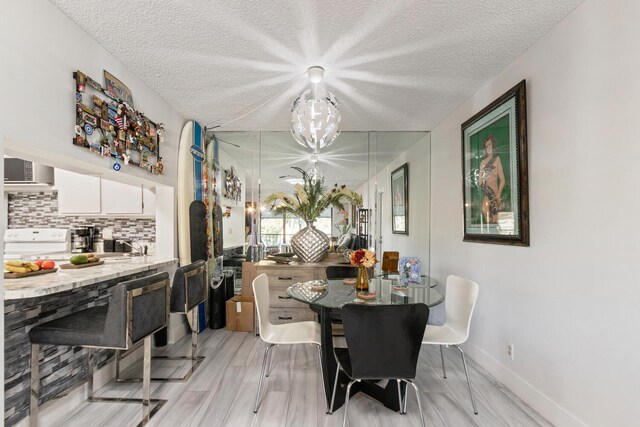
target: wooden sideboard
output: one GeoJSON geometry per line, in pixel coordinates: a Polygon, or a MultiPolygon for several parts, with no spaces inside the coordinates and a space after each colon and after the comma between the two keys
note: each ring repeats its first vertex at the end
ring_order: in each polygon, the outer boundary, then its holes
{"type": "Polygon", "coordinates": [[[274,261],[266,260],[255,263],[244,263],[243,270],[243,288],[251,288],[253,279],[263,273],[269,277],[270,299],[270,321],[274,324],[279,324],[302,321],[315,320],[317,315],[310,309],[308,305],[294,300],[287,295],[286,290],[289,286],[299,282],[317,279],[326,279],[326,267],[333,265],[345,265],[342,258],[335,256],[316,263],[308,263],[292,262],[288,264],[279,264],[274,261]]]}

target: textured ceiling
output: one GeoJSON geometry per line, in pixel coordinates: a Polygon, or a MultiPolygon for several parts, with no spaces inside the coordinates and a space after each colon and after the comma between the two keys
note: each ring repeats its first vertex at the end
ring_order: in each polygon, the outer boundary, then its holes
{"type": "Polygon", "coordinates": [[[326,68],[326,87],[335,93],[342,105],[343,130],[430,130],[474,92],[578,5],[583,0],[506,0],[340,1],[336,0],[208,1],[149,0],[145,1],[115,0],[50,0],[182,114],[208,125],[226,123],[239,117],[263,103],[263,107],[219,130],[288,130],[291,103],[309,82],[303,74],[309,66],[320,65],[326,68]]]}

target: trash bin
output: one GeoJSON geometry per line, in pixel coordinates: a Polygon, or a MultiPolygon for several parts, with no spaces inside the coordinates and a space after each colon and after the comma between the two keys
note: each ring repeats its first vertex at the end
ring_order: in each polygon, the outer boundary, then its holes
{"type": "Polygon", "coordinates": [[[212,275],[210,283],[209,302],[210,313],[209,318],[209,327],[212,329],[220,329],[226,327],[226,301],[234,296],[234,287],[235,275],[234,270],[225,268],[222,272],[212,275]]]}

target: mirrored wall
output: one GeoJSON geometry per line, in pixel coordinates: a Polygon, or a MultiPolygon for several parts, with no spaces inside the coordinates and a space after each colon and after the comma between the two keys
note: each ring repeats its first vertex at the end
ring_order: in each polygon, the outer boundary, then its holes
{"type": "Polygon", "coordinates": [[[401,256],[414,256],[419,258],[424,272],[429,273],[430,173],[430,136],[428,132],[342,132],[332,145],[316,153],[298,144],[289,132],[258,131],[238,132],[208,132],[207,138],[215,137],[219,144],[224,195],[224,171],[232,168],[241,179],[243,196],[240,201],[221,197],[222,208],[228,215],[223,218],[224,248],[244,244],[262,244],[269,253],[287,251],[291,236],[306,224],[297,218],[272,212],[264,202],[269,195],[275,192],[293,193],[295,184],[301,182],[301,175],[294,167],[300,168],[310,173],[319,173],[328,188],[344,185],[362,195],[365,224],[358,224],[358,210],[346,203],[344,211],[329,208],[320,215],[315,225],[333,239],[335,243],[346,233],[365,236],[367,247],[375,250],[380,261],[384,251],[397,251],[401,256]],[[407,188],[399,188],[405,169],[407,188]],[[392,174],[395,180],[392,186],[392,174]]]}

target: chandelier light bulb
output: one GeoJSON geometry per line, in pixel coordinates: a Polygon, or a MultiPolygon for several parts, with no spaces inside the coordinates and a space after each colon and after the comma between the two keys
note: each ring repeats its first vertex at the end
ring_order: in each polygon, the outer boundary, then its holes
{"type": "Polygon", "coordinates": [[[307,73],[311,82],[311,83],[316,84],[320,83],[323,79],[324,73],[324,68],[323,68],[319,66],[314,66],[309,68],[307,73]]]}

